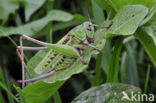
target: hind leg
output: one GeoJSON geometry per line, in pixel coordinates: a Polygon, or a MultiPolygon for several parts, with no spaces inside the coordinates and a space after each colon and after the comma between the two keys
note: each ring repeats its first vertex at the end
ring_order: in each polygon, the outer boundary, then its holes
{"type": "Polygon", "coordinates": [[[22,88],[26,87],[25,86],[25,81],[24,83],[25,79],[25,69],[26,69],[30,78],[31,78],[30,72],[29,71],[24,61],[24,57],[23,50],[39,50],[46,49],[46,47],[23,47],[23,39],[25,39],[32,42],[39,44],[44,44],[46,43],[32,38],[25,35],[22,35],[20,38],[20,46],[18,46],[17,51],[17,53],[21,61],[22,73],[22,88]]]}

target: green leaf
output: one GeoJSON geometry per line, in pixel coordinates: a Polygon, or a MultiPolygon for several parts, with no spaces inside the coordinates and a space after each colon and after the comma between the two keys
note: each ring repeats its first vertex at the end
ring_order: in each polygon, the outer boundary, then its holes
{"type": "Polygon", "coordinates": [[[74,14],[73,17],[74,15],[73,20],[76,20],[85,21],[86,19],[83,15],[79,14],[74,14]]]}
{"type": "MultiPolygon", "coordinates": [[[[54,92],[56,92],[59,87],[65,82],[65,80],[69,79],[72,75],[82,72],[87,66],[82,64],[78,58],[68,69],[61,71],[56,74],[52,76],[36,82],[31,84],[30,84],[24,88],[23,92],[24,96],[26,99],[28,103],[34,103],[32,102],[36,101],[36,97],[38,99],[37,103],[44,103],[42,102],[48,99],[48,97],[52,96],[54,92]],[[39,98],[36,96],[32,96],[35,95],[41,95],[42,97],[43,98],[39,98]],[[45,93],[47,94],[46,96],[45,93]],[[46,90],[46,92],[44,91],[46,90]]],[[[34,69],[40,62],[44,57],[49,50],[49,49],[47,50],[42,50],[37,53],[34,57],[32,57],[28,63],[28,68],[29,68],[32,75],[34,77],[35,77],[39,75],[34,72],[34,69]]],[[[99,48],[103,48],[103,47],[105,43],[105,39],[102,39],[100,38],[104,38],[105,32],[105,30],[103,29],[99,29],[95,34],[95,45],[99,48]]],[[[83,59],[87,62],[89,62],[92,54],[97,54],[98,52],[94,50],[91,50],[91,48],[89,48],[85,51],[83,59]]],[[[71,30],[74,30],[78,28],[75,28],[71,30]]],[[[81,24],[80,26],[82,26],[81,24]]]]}
{"type": "Polygon", "coordinates": [[[123,37],[122,37],[118,38],[118,39],[115,43],[113,54],[112,54],[109,66],[107,78],[107,82],[118,82],[118,78],[119,66],[120,55],[122,47],[123,37]]]}
{"type": "Polygon", "coordinates": [[[110,5],[108,0],[95,0],[99,6],[105,10],[107,10],[107,11],[111,9],[111,5],[110,5]]]}
{"type": "Polygon", "coordinates": [[[146,32],[141,29],[139,29],[135,35],[135,36],[140,42],[143,46],[146,52],[150,58],[156,68],[156,54],[155,56],[156,50],[156,45],[154,43],[152,37],[151,39],[151,35],[150,37],[146,32]]]}
{"type": "Polygon", "coordinates": [[[106,75],[108,73],[108,69],[111,57],[111,43],[109,39],[107,39],[106,42],[105,46],[103,52],[104,50],[104,53],[102,57],[102,61],[101,65],[103,70],[105,73],[106,75]]]}
{"type": "Polygon", "coordinates": [[[65,81],[58,81],[54,83],[46,83],[42,81],[38,81],[40,82],[37,82],[30,84],[24,88],[24,90],[22,92],[24,97],[26,101],[26,103],[43,103],[52,95],[56,92],[65,81]]]}
{"type": "MultiPolygon", "coordinates": [[[[156,30],[156,25],[153,25],[153,27],[149,26],[141,28],[151,37],[156,47],[156,34],[155,35],[156,31],[155,30],[156,30]],[[154,26],[155,26],[155,27],[154,26]],[[154,27],[154,28],[153,27],[154,27]]],[[[152,21],[156,23],[156,21],[152,21]]]]}
{"type": "Polygon", "coordinates": [[[28,21],[31,15],[43,5],[46,0],[23,0],[25,8],[25,17],[26,21],[28,21]]]}
{"type": "Polygon", "coordinates": [[[117,13],[118,14],[114,17],[112,26],[108,29],[107,34],[105,37],[107,38],[110,37],[121,35],[132,35],[137,29],[139,25],[144,18],[147,14],[148,12],[148,8],[145,7],[140,5],[127,5],[129,6],[125,6],[117,13]]]}
{"type": "Polygon", "coordinates": [[[81,16],[83,15],[78,14],[74,14],[73,17],[73,19],[72,20],[67,22],[57,23],[57,24],[53,26],[53,32],[56,31],[69,27],[75,26],[80,24],[84,22],[85,21],[86,21],[85,17],[81,16]]]}
{"type": "Polygon", "coordinates": [[[0,26],[0,37],[14,34],[24,34],[30,36],[32,36],[36,34],[44,28],[49,22],[54,21],[65,21],[63,22],[71,20],[73,17],[72,15],[66,12],[59,10],[52,10],[47,14],[48,15],[40,19],[29,23],[18,27],[4,27],[0,26]]]}
{"type": "Polygon", "coordinates": [[[145,23],[147,24],[143,26],[142,29],[143,30],[152,38],[155,45],[156,45],[156,7],[152,10],[151,14],[152,18],[147,22],[149,23],[145,23]]]}
{"type": "Polygon", "coordinates": [[[156,18],[155,20],[156,16],[156,9],[155,6],[151,12],[151,16],[152,18],[142,27],[140,28],[142,29],[139,29],[135,36],[136,36],[136,37],[141,43],[145,49],[145,50],[149,56],[155,67],[156,67],[156,54],[155,56],[156,48],[156,18]]]}
{"type": "Polygon", "coordinates": [[[95,0],[91,0],[92,8],[93,15],[93,19],[96,24],[99,24],[104,21],[104,14],[102,8],[98,7],[100,6],[96,4],[98,3],[95,2],[95,0]]]}
{"type": "Polygon", "coordinates": [[[130,101],[126,99],[122,99],[124,95],[123,96],[123,92],[127,94],[130,99],[131,99],[131,93],[133,92],[134,94],[138,94],[138,92],[141,92],[140,88],[135,87],[130,85],[118,83],[106,83],[108,84],[103,84],[103,85],[91,88],[83,92],[72,101],[72,103],[140,103],[137,101],[130,101]]]}
{"type": "Polygon", "coordinates": [[[154,0],[140,0],[142,1],[138,0],[96,0],[97,2],[102,8],[107,9],[109,8],[107,7],[111,8],[108,6],[111,6],[116,12],[120,10],[123,6],[128,5],[139,5],[137,4],[143,5],[149,8],[153,8],[151,7],[155,4],[154,0]]]}
{"type": "Polygon", "coordinates": [[[141,26],[145,24],[150,20],[152,19],[150,18],[154,18],[153,17],[156,12],[156,5],[154,6],[150,9],[150,10],[148,14],[145,18],[140,24],[139,26],[141,26]]]}
{"type": "Polygon", "coordinates": [[[0,10],[1,16],[0,14],[0,19],[4,20],[8,18],[9,14],[11,14],[15,13],[15,12],[19,7],[19,2],[18,1],[20,0],[0,0],[0,10]]]}

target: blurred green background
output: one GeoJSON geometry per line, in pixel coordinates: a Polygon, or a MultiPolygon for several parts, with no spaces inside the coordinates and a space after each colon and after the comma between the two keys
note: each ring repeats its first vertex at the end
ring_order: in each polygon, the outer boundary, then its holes
{"type": "MultiPolygon", "coordinates": [[[[59,40],[71,29],[75,26],[84,22],[88,20],[93,22],[97,24],[101,24],[104,20],[113,18],[115,14],[115,10],[109,7],[102,8],[98,4],[100,0],[96,0],[97,2],[93,0],[0,0],[0,79],[7,87],[10,91],[11,90],[15,95],[16,93],[12,85],[12,84],[21,85],[16,83],[16,79],[17,80],[21,79],[21,67],[20,60],[16,53],[16,46],[19,45],[19,38],[21,34],[17,33],[19,32],[26,33],[30,36],[43,41],[55,43],[59,40]],[[61,10],[65,11],[71,15],[72,15],[72,18],[67,18],[67,20],[52,20],[45,18],[49,13],[53,9],[61,10]]],[[[156,69],[147,55],[144,49],[138,41],[134,37],[130,37],[125,39],[120,57],[120,61],[119,82],[133,85],[139,87],[143,90],[144,88],[148,65],[150,65],[150,75],[148,79],[149,80],[147,93],[151,93],[156,94],[156,69]]],[[[87,69],[83,72],[75,75],[66,82],[59,90],[60,96],[63,103],[67,103],[72,101],[75,97],[85,90],[96,85],[94,81],[95,79],[95,68],[99,68],[96,66],[100,65],[101,71],[101,78],[100,83],[102,84],[106,82],[107,72],[115,41],[117,39],[116,37],[107,40],[104,49],[105,54],[103,55],[99,54],[98,56],[93,56],[91,60],[87,69]],[[102,57],[98,60],[102,60],[99,65],[96,61],[98,57],[102,57]]],[[[0,87],[0,103],[14,103],[13,99],[9,96],[0,87]]],[[[24,53],[28,61],[36,52],[31,51],[24,53]]],[[[140,2],[133,3],[135,4],[143,4],[150,8],[155,4],[150,4],[146,5],[145,0],[144,3],[140,2]]],[[[46,103],[51,103],[55,101],[55,96],[52,96],[46,103]]],[[[24,45],[36,46],[35,45],[29,42],[24,41],[24,45]]]]}

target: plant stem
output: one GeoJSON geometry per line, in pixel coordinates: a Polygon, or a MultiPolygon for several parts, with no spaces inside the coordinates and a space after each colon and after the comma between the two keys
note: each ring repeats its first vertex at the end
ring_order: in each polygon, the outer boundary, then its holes
{"type": "Polygon", "coordinates": [[[54,97],[56,103],[62,103],[62,101],[58,91],[56,91],[54,97]]]}
{"type": "MultiPolygon", "coordinates": [[[[0,87],[4,89],[2,90],[5,90],[7,93],[9,95],[15,100],[18,102],[18,100],[6,87],[1,81],[0,83],[0,87]]],[[[11,102],[10,101],[10,103],[11,103],[11,102]]]]}
{"type": "MultiPolygon", "coordinates": [[[[52,43],[52,22],[51,22],[47,24],[46,29],[46,42],[51,43],[52,43]]],[[[46,5],[47,11],[48,11],[52,10],[54,5],[54,1],[52,0],[48,0],[47,3],[47,7],[46,5]]]]}
{"type": "Polygon", "coordinates": [[[107,84],[109,82],[118,82],[118,78],[119,66],[120,55],[122,47],[123,43],[122,45],[123,41],[123,37],[119,37],[117,41],[115,43],[113,54],[112,54],[110,62],[108,71],[107,76],[107,82],[106,80],[107,84]]]}
{"type": "Polygon", "coordinates": [[[94,86],[96,86],[100,85],[101,75],[101,66],[102,54],[100,54],[102,53],[98,54],[96,61],[95,73],[96,73],[95,77],[94,86]]]}
{"type": "Polygon", "coordinates": [[[46,28],[46,42],[51,43],[52,43],[52,27],[51,23],[49,23],[46,28]]]}
{"type": "Polygon", "coordinates": [[[1,85],[2,87],[4,85],[5,87],[3,87],[4,90],[6,90],[7,93],[7,97],[8,97],[9,103],[14,103],[14,100],[13,99],[14,98],[16,100],[15,98],[17,98],[13,96],[13,94],[10,92],[11,91],[11,84],[10,83],[8,72],[6,68],[6,65],[7,65],[7,60],[5,56],[3,56],[3,66],[4,66],[4,69],[3,70],[5,71],[3,73],[5,74],[3,75],[4,76],[4,81],[3,80],[1,85]],[[12,97],[13,97],[13,98],[12,97]]]}
{"type": "Polygon", "coordinates": [[[144,88],[144,94],[147,92],[148,84],[150,72],[151,66],[150,68],[150,63],[148,66],[146,77],[144,88]]]}

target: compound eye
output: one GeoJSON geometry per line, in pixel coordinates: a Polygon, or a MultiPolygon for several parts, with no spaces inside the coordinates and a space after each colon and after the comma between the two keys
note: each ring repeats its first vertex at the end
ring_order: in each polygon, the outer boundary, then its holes
{"type": "Polygon", "coordinates": [[[92,25],[88,25],[87,30],[90,31],[92,30],[92,25]]]}

